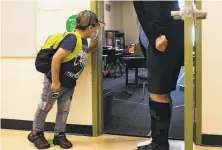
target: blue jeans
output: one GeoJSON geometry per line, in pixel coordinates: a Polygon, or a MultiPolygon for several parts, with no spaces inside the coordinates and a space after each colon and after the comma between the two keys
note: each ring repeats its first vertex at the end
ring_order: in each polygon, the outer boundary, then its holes
{"type": "Polygon", "coordinates": [[[51,96],[51,84],[47,77],[45,75],[43,85],[44,85],[43,92],[41,97],[41,101],[37,108],[34,119],[33,124],[33,130],[38,132],[39,131],[44,131],[44,128],[45,120],[49,111],[53,108],[55,101],[57,101],[58,108],[57,111],[55,126],[54,132],[56,133],[61,132],[65,132],[66,128],[66,124],[72,98],[73,92],[74,92],[74,88],[70,89],[62,87],[61,88],[60,90],[58,99],[52,99],[51,96]]]}

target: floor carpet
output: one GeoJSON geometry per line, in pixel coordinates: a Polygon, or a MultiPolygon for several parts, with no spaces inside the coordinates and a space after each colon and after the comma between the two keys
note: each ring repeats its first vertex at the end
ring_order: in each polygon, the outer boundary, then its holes
{"type": "MultiPolygon", "coordinates": [[[[111,78],[105,79],[103,85],[104,89],[110,89],[114,91],[114,97],[112,103],[112,115],[108,123],[105,128],[105,132],[111,134],[123,135],[140,136],[144,137],[149,136],[150,132],[150,119],[149,112],[148,97],[148,93],[146,89],[145,97],[143,99],[142,88],[129,88],[128,91],[133,94],[130,97],[125,91],[125,75],[121,77],[114,79],[111,78]]],[[[173,106],[174,106],[173,111],[171,122],[171,126],[169,136],[174,139],[184,139],[184,92],[180,90],[179,85],[176,91],[172,92],[173,106]]],[[[134,82],[134,72],[132,69],[129,74],[129,82],[134,82]]],[[[144,70],[140,70],[139,73],[141,75],[146,75],[146,72],[144,70]]],[[[180,77],[183,73],[183,70],[181,70],[180,77]]]]}

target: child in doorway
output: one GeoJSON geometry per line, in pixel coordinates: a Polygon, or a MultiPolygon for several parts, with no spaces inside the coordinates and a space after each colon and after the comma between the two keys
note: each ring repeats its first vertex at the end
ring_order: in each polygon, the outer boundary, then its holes
{"type": "Polygon", "coordinates": [[[43,86],[43,91],[41,97],[41,101],[37,108],[34,119],[31,133],[28,136],[28,140],[34,144],[36,148],[41,149],[45,149],[50,148],[50,145],[44,136],[44,128],[45,120],[49,111],[53,108],[55,101],[57,101],[58,107],[54,131],[54,135],[53,144],[58,145],[62,148],[67,149],[72,147],[72,143],[66,138],[65,132],[66,128],[66,124],[71,102],[74,89],[76,85],[76,81],[83,70],[85,65],[85,58],[86,54],[95,50],[98,42],[97,38],[98,30],[101,25],[101,23],[93,12],[86,10],[79,13],[76,19],[77,25],[75,29],[75,34],[68,34],[62,39],[56,52],[52,57],[51,68],[49,72],[45,73],[43,86]],[[64,63],[63,62],[64,58],[70,58],[72,55],[78,48],[82,48],[81,49],[76,57],[64,63]],[[88,46],[87,42],[87,38],[91,38],[90,46],[88,46]]]}

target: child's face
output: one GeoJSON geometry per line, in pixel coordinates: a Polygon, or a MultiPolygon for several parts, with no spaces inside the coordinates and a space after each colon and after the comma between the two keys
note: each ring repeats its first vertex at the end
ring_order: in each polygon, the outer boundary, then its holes
{"type": "Polygon", "coordinates": [[[99,27],[95,26],[91,26],[87,29],[88,33],[88,38],[94,39],[97,38],[98,32],[99,27]]]}

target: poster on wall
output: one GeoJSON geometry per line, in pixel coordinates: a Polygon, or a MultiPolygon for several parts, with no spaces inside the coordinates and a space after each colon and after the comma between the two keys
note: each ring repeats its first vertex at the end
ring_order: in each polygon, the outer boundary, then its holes
{"type": "Polygon", "coordinates": [[[76,19],[77,15],[73,15],[69,17],[66,22],[66,29],[68,32],[72,32],[75,28],[77,24],[76,21],[76,19]]]}

